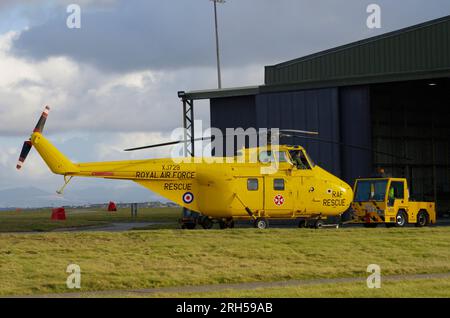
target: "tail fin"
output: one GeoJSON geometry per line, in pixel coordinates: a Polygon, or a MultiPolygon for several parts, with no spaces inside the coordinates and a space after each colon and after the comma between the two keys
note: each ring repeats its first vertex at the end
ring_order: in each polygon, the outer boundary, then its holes
{"type": "Polygon", "coordinates": [[[17,169],[21,169],[22,166],[33,145],[53,173],[65,175],[78,172],[79,168],[76,166],[63,154],[45,138],[42,134],[44,127],[50,108],[46,106],[33,132],[29,141],[25,141],[19,159],[17,166],[17,169]]]}
{"type": "Polygon", "coordinates": [[[52,172],[56,174],[66,175],[69,174],[79,172],[79,168],[77,167],[62,153],[48,140],[40,133],[36,132],[31,135],[31,142],[52,172]]]}

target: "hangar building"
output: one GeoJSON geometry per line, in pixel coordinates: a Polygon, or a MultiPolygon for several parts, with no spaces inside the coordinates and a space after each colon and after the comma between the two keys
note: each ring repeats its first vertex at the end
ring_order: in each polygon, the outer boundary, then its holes
{"type": "Polygon", "coordinates": [[[316,163],[353,185],[354,178],[371,175],[378,167],[395,176],[408,178],[412,197],[418,200],[437,200],[439,212],[450,212],[450,15],[442,18],[271,66],[265,66],[265,85],[230,89],[178,92],[184,104],[185,126],[190,128],[195,100],[210,99],[211,126],[219,128],[225,132],[226,127],[259,128],[302,129],[319,131],[320,137],[348,145],[355,145],[370,148],[375,151],[391,153],[399,157],[386,156],[378,153],[336,144],[312,142],[301,139],[282,140],[283,143],[303,145],[316,163]]]}

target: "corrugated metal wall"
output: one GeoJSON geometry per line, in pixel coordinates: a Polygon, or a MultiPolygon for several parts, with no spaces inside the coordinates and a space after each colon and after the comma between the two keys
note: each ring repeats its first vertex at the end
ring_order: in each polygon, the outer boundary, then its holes
{"type": "Polygon", "coordinates": [[[353,87],[345,87],[339,89],[340,118],[341,142],[346,146],[342,146],[341,158],[342,166],[342,178],[353,186],[355,178],[370,176],[373,172],[372,161],[373,156],[372,147],[371,115],[370,110],[370,91],[369,86],[355,86],[353,87]],[[351,147],[349,145],[366,148],[367,150],[351,147]]]}
{"type": "MultiPolygon", "coordinates": [[[[245,129],[252,127],[259,129],[264,128],[296,129],[303,130],[318,131],[321,139],[371,148],[371,135],[369,93],[368,86],[341,89],[335,88],[299,91],[284,93],[261,94],[256,96],[211,99],[211,125],[220,129],[225,133],[226,128],[232,128],[241,127],[245,129]]],[[[312,141],[300,138],[284,138],[280,142],[284,144],[296,144],[304,146],[307,151],[317,164],[348,182],[352,184],[355,178],[369,175],[372,171],[372,152],[360,150],[331,143],[312,141]]],[[[237,145],[237,150],[243,145],[237,145]]]]}
{"type": "Polygon", "coordinates": [[[225,131],[226,128],[231,127],[240,127],[244,128],[257,127],[255,98],[254,94],[249,96],[242,96],[226,98],[215,98],[210,100],[211,114],[211,127],[215,127],[225,131]]]}
{"type": "MultiPolygon", "coordinates": [[[[316,131],[320,133],[320,138],[338,141],[340,137],[339,125],[338,92],[337,88],[327,89],[312,90],[284,93],[262,94],[256,96],[256,112],[258,128],[267,128],[294,129],[316,131]]],[[[304,146],[307,151],[316,163],[333,173],[341,175],[340,156],[340,151],[339,146],[327,143],[320,143],[299,138],[287,138],[280,141],[283,143],[292,144],[298,144],[304,146]]]]}
{"type": "Polygon", "coordinates": [[[448,17],[406,29],[401,30],[333,49],[295,60],[272,66],[266,67],[265,76],[265,85],[271,85],[307,82],[377,76],[388,76],[394,74],[415,74],[419,72],[434,72],[440,70],[448,70],[450,66],[450,16],[448,17]]]}
{"type": "MultiPolygon", "coordinates": [[[[225,136],[226,133],[226,128],[241,128],[245,129],[257,127],[256,108],[255,95],[250,95],[248,96],[243,96],[223,98],[215,98],[210,100],[210,109],[211,127],[220,129],[225,136]]],[[[239,140],[235,140],[234,152],[239,149],[240,149],[245,145],[237,144],[239,140]]],[[[227,155],[226,142],[226,138],[223,139],[223,155],[227,155]]],[[[213,155],[217,154],[213,151],[213,155]]]]}

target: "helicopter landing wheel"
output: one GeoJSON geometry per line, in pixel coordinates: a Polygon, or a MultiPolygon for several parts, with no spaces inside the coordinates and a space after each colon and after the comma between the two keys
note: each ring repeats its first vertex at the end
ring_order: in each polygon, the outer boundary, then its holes
{"type": "Polygon", "coordinates": [[[187,224],[182,224],[181,227],[181,229],[186,229],[191,230],[195,229],[196,225],[195,223],[185,223],[187,224]]]}
{"type": "Polygon", "coordinates": [[[204,230],[205,229],[211,229],[213,226],[213,221],[208,217],[204,217],[201,221],[201,223],[200,223],[204,230]]]}
{"type": "Polygon", "coordinates": [[[321,229],[323,227],[324,223],[324,221],[320,219],[318,219],[314,224],[314,228],[317,229],[321,229]]]}
{"type": "Polygon", "coordinates": [[[261,229],[265,229],[268,228],[269,225],[267,220],[263,218],[259,218],[255,220],[254,224],[255,228],[261,229]]]}
{"type": "Polygon", "coordinates": [[[235,224],[233,219],[228,219],[224,220],[220,220],[219,223],[218,221],[220,229],[234,228],[235,224]]]}

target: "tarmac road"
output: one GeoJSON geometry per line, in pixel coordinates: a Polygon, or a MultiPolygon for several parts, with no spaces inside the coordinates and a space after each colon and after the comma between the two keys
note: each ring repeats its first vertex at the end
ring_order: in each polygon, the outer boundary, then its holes
{"type": "MultiPolygon", "coordinates": [[[[298,226],[298,221],[294,220],[269,220],[269,228],[292,228],[298,226]]],[[[431,226],[450,226],[450,218],[442,218],[438,219],[436,224],[431,226]]],[[[236,227],[241,228],[252,227],[251,221],[236,221],[236,227]]],[[[340,228],[344,228],[363,227],[363,224],[353,224],[347,223],[349,224],[340,225],[340,228]]],[[[384,224],[380,224],[377,228],[385,228],[384,224]]],[[[409,224],[405,227],[414,227],[414,224],[409,224]]],[[[328,228],[335,229],[335,227],[325,227],[324,229],[328,228]]],[[[200,228],[202,227],[197,227],[200,228]]]]}
{"type": "MultiPolygon", "coordinates": [[[[169,222],[115,222],[117,223],[112,223],[102,226],[94,226],[71,228],[63,228],[54,230],[51,232],[93,232],[97,231],[104,232],[122,232],[132,230],[134,229],[139,230],[139,228],[144,228],[151,225],[158,225],[169,224],[169,222]]],[[[270,228],[293,228],[297,227],[297,221],[291,220],[275,220],[269,221],[270,228]]],[[[253,226],[251,222],[247,221],[240,221],[236,222],[236,228],[252,228],[253,226]]],[[[450,219],[440,219],[435,226],[450,226],[450,219]]],[[[346,224],[339,226],[343,228],[362,227],[362,224],[346,224]]],[[[335,227],[324,227],[324,229],[330,228],[331,229],[335,229],[335,227]]],[[[202,226],[197,226],[197,229],[202,229],[202,226]]],[[[380,224],[379,228],[384,228],[384,226],[380,224]]],[[[216,229],[219,227],[215,224],[214,229],[216,229]]],[[[414,225],[408,225],[408,227],[414,227],[414,225]]]]}
{"type": "MultiPolygon", "coordinates": [[[[96,226],[90,226],[67,228],[61,228],[50,231],[51,232],[123,232],[135,229],[136,230],[152,225],[159,225],[172,224],[168,222],[117,222],[113,223],[110,223],[106,225],[96,226]]],[[[293,228],[297,227],[297,221],[291,220],[276,220],[270,221],[269,219],[269,228],[293,228]]],[[[252,228],[253,226],[250,221],[236,221],[236,228],[252,228]]],[[[437,220],[437,224],[432,226],[450,226],[450,218],[442,218],[437,220]]],[[[362,227],[362,224],[345,224],[340,226],[340,228],[345,228],[362,227]]],[[[25,234],[34,234],[45,233],[40,231],[34,232],[1,232],[4,234],[10,233],[25,234]]],[[[321,230],[331,229],[335,229],[335,227],[326,227],[321,230]]],[[[382,224],[377,228],[385,228],[382,224]]],[[[214,229],[218,229],[218,225],[214,225],[214,229]]],[[[197,229],[202,229],[202,226],[197,226],[197,229]]],[[[415,227],[412,224],[407,227],[415,227]]]]}

